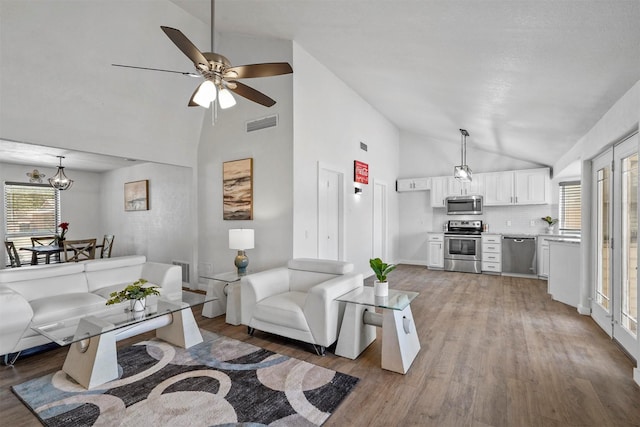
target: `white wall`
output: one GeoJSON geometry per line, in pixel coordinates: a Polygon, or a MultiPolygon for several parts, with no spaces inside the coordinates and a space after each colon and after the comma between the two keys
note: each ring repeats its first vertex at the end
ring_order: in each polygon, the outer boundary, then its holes
{"type": "Polygon", "coordinates": [[[174,260],[183,261],[193,264],[191,249],[193,245],[193,222],[191,218],[193,201],[189,190],[192,186],[192,169],[184,167],[149,163],[145,163],[104,173],[99,190],[100,196],[101,226],[102,234],[115,234],[112,256],[119,256],[137,254],[146,256],[149,261],[170,263],[174,260]],[[124,211],[124,184],[131,181],[149,180],[149,211],[124,211]]]}
{"type": "MultiPolygon", "coordinates": [[[[255,232],[255,248],[247,251],[249,270],[260,270],[283,265],[292,257],[293,177],[293,91],[291,74],[250,80],[244,82],[274,99],[277,104],[268,108],[237,96],[237,105],[229,110],[218,110],[218,121],[212,126],[211,111],[207,110],[202,125],[202,133],[198,150],[198,270],[200,276],[235,270],[233,262],[237,251],[228,249],[228,230],[232,228],[253,228],[255,232]],[[222,162],[253,157],[254,174],[253,179],[253,220],[223,220],[222,195],[222,162]],[[246,122],[276,114],[279,126],[246,133],[246,122]]],[[[250,37],[225,33],[216,38],[217,51],[224,53],[234,65],[265,62],[288,62],[293,65],[291,41],[250,37]]]]}
{"type": "Polygon", "coordinates": [[[294,156],[293,160],[294,186],[293,252],[295,257],[318,257],[317,231],[318,227],[318,192],[317,187],[318,161],[345,173],[345,260],[355,263],[355,270],[362,272],[367,276],[372,274],[369,265],[373,243],[372,237],[373,181],[378,180],[388,185],[388,260],[394,262],[398,257],[399,233],[398,197],[394,190],[398,169],[399,134],[397,128],[295,42],[293,46],[294,64],[294,156]],[[369,184],[364,186],[363,194],[355,197],[353,182],[353,160],[359,160],[369,164],[369,184]],[[368,152],[360,150],[360,141],[368,145],[368,152]]]}
{"type": "Polygon", "coordinates": [[[3,62],[0,77],[0,138],[44,145],[189,166],[193,166],[203,112],[186,106],[196,83],[195,79],[175,74],[112,67],[112,63],[186,71],[194,67],[160,29],[160,24],[181,28],[195,44],[208,51],[210,27],[167,0],[141,1],[94,0],[86,2],[73,0],[41,1],[3,0],[0,4],[0,56],[3,62]]]}

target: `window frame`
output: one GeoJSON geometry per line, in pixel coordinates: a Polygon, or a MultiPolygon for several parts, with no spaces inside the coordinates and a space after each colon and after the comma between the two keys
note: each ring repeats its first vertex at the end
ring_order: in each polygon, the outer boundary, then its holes
{"type": "Polygon", "coordinates": [[[581,231],[581,223],[582,225],[581,217],[582,189],[580,180],[574,180],[570,181],[558,182],[559,192],[559,201],[558,205],[559,219],[559,223],[558,230],[563,233],[579,234],[581,231]],[[579,223],[579,227],[568,227],[567,224],[567,197],[577,198],[577,202],[573,200],[570,207],[573,211],[573,221],[575,221],[575,215],[577,214],[579,223]],[[572,186],[571,194],[567,195],[567,188],[572,186]],[[575,191],[575,187],[577,187],[577,194],[575,191]]]}

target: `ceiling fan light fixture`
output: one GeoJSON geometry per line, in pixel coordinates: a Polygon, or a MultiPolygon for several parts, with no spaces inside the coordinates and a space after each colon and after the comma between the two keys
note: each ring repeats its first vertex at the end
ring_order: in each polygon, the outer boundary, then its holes
{"type": "Polygon", "coordinates": [[[232,107],[236,105],[236,101],[231,92],[231,91],[226,88],[224,88],[220,90],[220,91],[218,99],[220,106],[221,109],[226,109],[232,107]]]}
{"type": "Polygon", "coordinates": [[[61,163],[64,156],[56,156],[60,159],[60,163],[56,174],[52,177],[48,179],[49,183],[52,187],[61,191],[69,189],[73,184],[74,181],[70,179],[66,176],[64,172],[64,168],[61,163]]]}
{"type": "Polygon", "coordinates": [[[210,104],[216,99],[217,94],[217,90],[214,83],[210,80],[205,80],[199,87],[196,93],[193,98],[193,101],[197,104],[205,108],[209,108],[210,104]]]}

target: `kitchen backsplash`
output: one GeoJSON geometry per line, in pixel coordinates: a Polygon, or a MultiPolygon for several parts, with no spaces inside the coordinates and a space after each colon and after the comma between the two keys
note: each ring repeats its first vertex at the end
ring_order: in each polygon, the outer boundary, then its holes
{"type": "Polygon", "coordinates": [[[481,220],[488,225],[488,231],[498,233],[542,234],[547,232],[546,223],[540,219],[548,215],[557,218],[558,205],[527,205],[525,206],[485,206],[482,215],[446,215],[443,209],[433,209],[433,231],[439,231],[443,229],[443,224],[452,219],[457,220],[481,220]]]}

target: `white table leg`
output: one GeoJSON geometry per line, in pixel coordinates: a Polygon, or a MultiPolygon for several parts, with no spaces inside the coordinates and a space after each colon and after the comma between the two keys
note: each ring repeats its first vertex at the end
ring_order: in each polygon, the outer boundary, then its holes
{"type": "Polygon", "coordinates": [[[237,326],[241,324],[241,284],[238,280],[238,282],[229,283],[227,287],[227,294],[226,319],[226,323],[237,326]]]}
{"type": "MultiPolygon", "coordinates": [[[[169,325],[156,329],[156,337],[175,345],[184,348],[189,348],[204,341],[195,320],[191,309],[187,306],[186,308],[172,313],[173,320],[169,325]]],[[[160,301],[158,310],[160,310],[162,301],[160,301]]]]}
{"type": "Polygon", "coordinates": [[[407,372],[420,349],[420,344],[410,307],[409,305],[402,311],[387,309],[383,310],[382,351],[381,362],[383,369],[403,374],[407,372]]]}
{"type": "Polygon", "coordinates": [[[105,383],[118,377],[118,370],[115,332],[101,332],[110,329],[114,326],[98,317],[88,316],[81,319],[76,332],[76,337],[99,334],[85,340],[73,343],[70,347],[62,369],[67,374],[81,385],[88,389],[105,383]]]}
{"type": "Polygon", "coordinates": [[[363,316],[367,308],[366,306],[347,302],[335,351],[336,355],[352,359],[356,359],[376,338],[376,331],[375,326],[363,324],[363,316]]]}
{"type": "Polygon", "coordinates": [[[225,292],[226,283],[217,280],[209,279],[208,282],[206,295],[207,299],[214,297],[218,300],[207,302],[205,303],[202,310],[202,316],[210,318],[216,317],[225,313],[227,304],[227,296],[225,292]]]}

